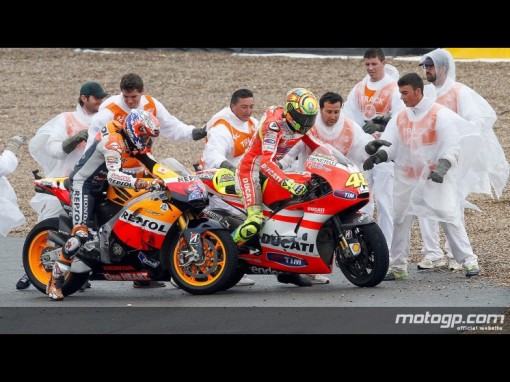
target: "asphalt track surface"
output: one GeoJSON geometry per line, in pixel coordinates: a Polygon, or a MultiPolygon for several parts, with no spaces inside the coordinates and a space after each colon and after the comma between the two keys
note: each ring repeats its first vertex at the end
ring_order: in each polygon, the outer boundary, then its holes
{"type": "Polygon", "coordinates": [[[22,291],[15,290],[15,284],[23,273],[21,254],[24,237],[0,237],[0,334],[430,334],[446,334],[461,333],[469,328],[480,334],[499,330],[498,320],[488,322],[487,314],[500,314],[510,306],[510,288],[479,278],[466,279],[463,272],[437,271],[418,271],[411,264],[409,280],[385,282],[374,288],[359,288],[347,281],[339,269],[335,267],[330,277],[331,284],[303,287],[278,283],[273,275],[250,275],[256,282],[254,286],[234,287],[227,291],[207,296],[194,296],[174,287],[168,281],[165,288],[149,289],[134,289],[131,282],[92,281],[92,287],[83,293],[78,292],[60,302],[52,301],[32,286],[22,291]],[[411,314],[404,323],[398,314],[411,314]]]}

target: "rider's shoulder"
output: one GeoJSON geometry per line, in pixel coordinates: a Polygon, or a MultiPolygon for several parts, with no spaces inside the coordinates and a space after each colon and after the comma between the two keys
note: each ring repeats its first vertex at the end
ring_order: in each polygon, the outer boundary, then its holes
{"type": "Polygon", "coordinates": [[[281,125],[283,117],[283,111],[284,111],[283,107],[277,106],[272,106],[266,110],[265,116],[262,127],[263,131],[272,131],[277,133],[281,131],[281,125]]]}

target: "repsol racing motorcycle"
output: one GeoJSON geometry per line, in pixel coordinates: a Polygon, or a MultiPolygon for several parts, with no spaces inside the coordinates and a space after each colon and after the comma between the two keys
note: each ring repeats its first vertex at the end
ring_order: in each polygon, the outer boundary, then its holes
{"type": "MultiPolygon", "coordinates": [[[[334,261],[350,282],[359,287],[372,287],[378,285],[387,273],[389,262],[389,252],[385,238],[380,228],[370,216],[359,211],[369,200],[369,190],[362,172],[349,160],[332,146],[325,144],[314,151],[308,158],[303,172],[286,172],[287,176],[300,183],[305,183],[308,189],[304,196],[295,197],[277,184],[268,180],[262,181],[263,209],[266,220],[259,234],[240,247],[238,272],[227,286],[234,286],[245,274],[276,274],[283,272],[306,274],[328,274],[332,272],[334,261]]],[[[235,191],[234,174],[226,169],[197,171],[198,177],[203,180],[209,192],[241,212],[238,214],[215,208],[204,210],[207,216],[218,221],[232,232],[245,220],[246,214],[242,203],[235,191]]]]}
{"type": "MultiPolygon", "coordinates": [[[[226,288],[236,273],[238,261],[238,249],[228,230],[214,220],[206,218],[201,214],[208,203],[207,191],[202,181],[174,159],[169,158],[155,165],[153,173],[165,182],[165,190],[137,190],[126,188],[119,188],[108,185],[104,200],[98,201],[94,212],[95,225],[88,230],[93,239],[85,243],[74,258],[62,289],[64,295],[74,294],[87,279],[115,281],[156,280],[169,281],[171,277],[183,290],[196,295],[211,294],[226,288]]],[[[53,195],[61,201],[64,211],[58,218],[51,218],[40,222],[32,228],[25,241],[23,249],[23,265],[30,280],[37,289],[44,293],[55,261],[61,248],[69,237],[72,227],[70,196],[67,178],[39,178],[34,181],[36,191],[53,195]]]]}

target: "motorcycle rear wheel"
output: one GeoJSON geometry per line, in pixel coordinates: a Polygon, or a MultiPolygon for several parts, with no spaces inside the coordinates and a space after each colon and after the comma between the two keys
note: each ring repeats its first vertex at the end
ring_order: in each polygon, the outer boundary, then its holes
{"type": "Polygon", "coordinates": [[[371,224],[359,226],[351,232],[361,245],[361,253],[357,256],[346,259],[341,259],[337,254],[337,264],[346,278],[355,285],[361,287],[373,287],[379,284],[384,278],[388,270],[389,264],[389,253],[387,244],[384,236],[380,228],[375,222],[371,224]]]}
{"type": "MultiPolygon", "coordinates": [[[[45,260],[43,262],[43,257],[46,253],[62,248],[58,244],[48,240],[47,234],[50,230],[58,234],[59,218],[51,218],[42,221],[32,228],[27,237],[24,243],[22,255],[24,269],[31,283],[42,293],[46,294],[46,287],[50,279],[52,267],[52,262],[45,260]]],[[[88,279],[88,273],[73,273],[69,272],[66,277],[62,290],[65,297],[76,292],[88,279]]]]}
{"type": "Polygon", "coordinates": [[[212,230],[201,233],[201,239],[203,244],[205,257],[204,260],[199,263],[192,261],[188,264],[181,264],[180,260],[182,260],[186,253],[186,244],[182,236],[175,236],[172,240],[170,246],[170,267],[171,277],[180,288],[191,294],[198,295],[212,294],[225,289],[228,284],[236,275],[238,260],[238,249],[232,238],[230,233],[226,230],[212,230]]]}

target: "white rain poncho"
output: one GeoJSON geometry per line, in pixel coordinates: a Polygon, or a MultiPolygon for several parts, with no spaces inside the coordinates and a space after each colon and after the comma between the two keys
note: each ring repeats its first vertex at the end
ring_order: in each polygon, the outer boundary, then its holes
{"type": "MultiPolygon", "coordinates": [[[[92,115],[87,114],[83,111],[82,107],[78,104],[75,112],[66,112],[58,115],[39,128],[35,135],[29,142],[29,151],[34,160],[42,166],[45,177],[63,177],[68,176],[85,151],[85,142],[79,143],[75,150],[66,155],[62,148],[62,141],[82,130],[88,128],[92,115]]],[[[59,200],[54,196],[37,192],[30,202],[30,206],[38,213],[38,221],[53,217],[57,217],[62,209],[59,200]]]]}
{"type": "Polygon", "coordinates": [[[509,177],[510,167],[503,150],[493,129],[497,116],[494,110],[486,100],[471,88],[463,84],[456,82],[455,62],[450,52],[444,49],[437,49],[421,57],[420,64],[428,57],[433,60],[436,71],[436,79],[433,87],[426,86],[435,90],[436,101],[454,111],[479,129],[481,136],[478,144],[480,154],[476,159],[467,175],[461,180],[461,191],[464,198],[471,193],[484,193],[493,196],[492,188],[499,199],[509,177]]]}
{"type": "MultiPolygon", "coordinates": [[[[202,161],[204,169],[219,168],[222,162],[228,161],[235,167],[243,155],[234,156],[235,152],[235,146],[237,137],[234,137],[232,133],[236,134],[235,130],[242,133],[251,134],[251,130],[248,121],[244,122],[237,117],[230,107],[225,107],[213,116],[207,123],[207,128],[208,134],[202,157],[202,161]],[[226,120],[234,130],[231,134],[230,129],[221,123],[216,125],[213,130],[209,132],[211,126],[219,120],[226,120]]],[[[258,121],[255,117],[250,117],[252,126],[258,127],[258,121]]],[[[248,142],[246,142],[244,148],[247,148],[248,142]]]]}
{"type": "MultiPolygon", "coordinates": [[[[365,120],[371,119],[377,115],[372,103],[377,101],[378,97],[377,96],[380,91],[385,88],[388,84],[397,82],[399,78],[399,73],[396,67],[389,64],[385,64],[384,69],[385,74],[382,80],[375,82],[371,82],[368,74],[351,90],[343,107],[344,112],[347,117],[353,120],[361,126],[365,125],[365,120]],[[369,88],[376,91],[370,102],[362,102],[360,97],[363,97],[365,86],[369,83],[369,88]]],[[[400,94],[397,87],[397,90],[392,92],[392,96],[389,110],[393,113],[397,113],[405,107],[400,98],[400,94]]]]}
{"type": "Polygon", "coordinates": [[[19,208],[15,192],[8,180],[7,180],[6,176],[14,171],[18,164],[18,160],[12,151],[8,150],[4,150],[0,157],[0,226],[0,235],[5,237],[12,228],[22,225],[25,221],[25,217],[19,208]]]}
{"type": "MultiPolygon", "coordinates": [[[[160,101],[153,97],[151,97],[156,110],[154,114],[160,123],[160,137],[164,137],[176,141],[188,141],[192,140],[192,132],[195,126],[186,124],[182,122],[168,111],[160,101]]],[[[95,114],[90,123],[89,134],[86,147],[90,147],[93,143],[97,134],[108,122],[112,120],[115,115],[107,106],[113,103],[119,107],[126,115],[130,113],[131,109],[125,102],[122,94],[118,94],[105,99],[100,105],[98,113],[95,114]]],[[[151,111],[145,107],[150,103],[146,96],[142,95],[137,109],[151,111]]],[[[160,139],[156,139],[153,146],[153,152],[160,139]]]]}
{"type": "MultiPolygon", "coordinates": [[[[236,149],[236,145],[240,145],[237,150],[240,152],[242,147],[246,149],[249,143],[249,138],[244,138],[246,142],[238,142],[241,136],[249,134],[251,140],[252,130],[248,121],[244,122],[238,118],[229,106],[222,109],[213,116],[206,124],[208,133],[207,140],[201,159],[201,163],[204,169],[220,168],[221,162],[228,161],[236,167],[243,155],[239,155],[235,156],[236,149]],[[211,130],[212,126],[220,120],[225,120],[233,128],[232,132],[224,123],[219,123],[211,130]],[[240,135],[239,132],[244,134],[240,135]]],[[[240,212],[216,197],[210,197],[209,208],[223,208],[235,214],[240,212]]],[[[250,117],[251,123],[255,128],[255,132],[258,125],[258,121],[255,117],[250,117]]]]}
{"type": "Polygon", "coordinates": [[[467,153],[477,153],[477,147],[480,137],[479,130],[450,110],[435,104],[432,98],[424,97],[415,107],[407,108],[390,120],[381,138],[391,142],[392,146],[381,148],[388,153],[388,160],[394,160],[395,164],[394,168],[395,174],[393,207],[394,215],[394,222],[398,223],[402,222],[405,216],[411,215],[420,216],[424,218],[452,223],[461,223],[461,211],[460,204],[462,199],[459,189],[459,182],[466,174],[471,164],[470,157],[467,153]],[[446,159],[451,162],[451,167],[445,176],[443,183],[436,183],[429,179],[430,168],[438,163],[438,159],[446,159]],[[401,126],[401,120],[406,117],[413,123],[413,129],[408,131],[401,126]],[[433,124],[430,111],[436,105],[438,109],[434,132],[430,128],[433,124]],[[426,126],[423,130],[415,126],[419,125],[426,126]]]}

